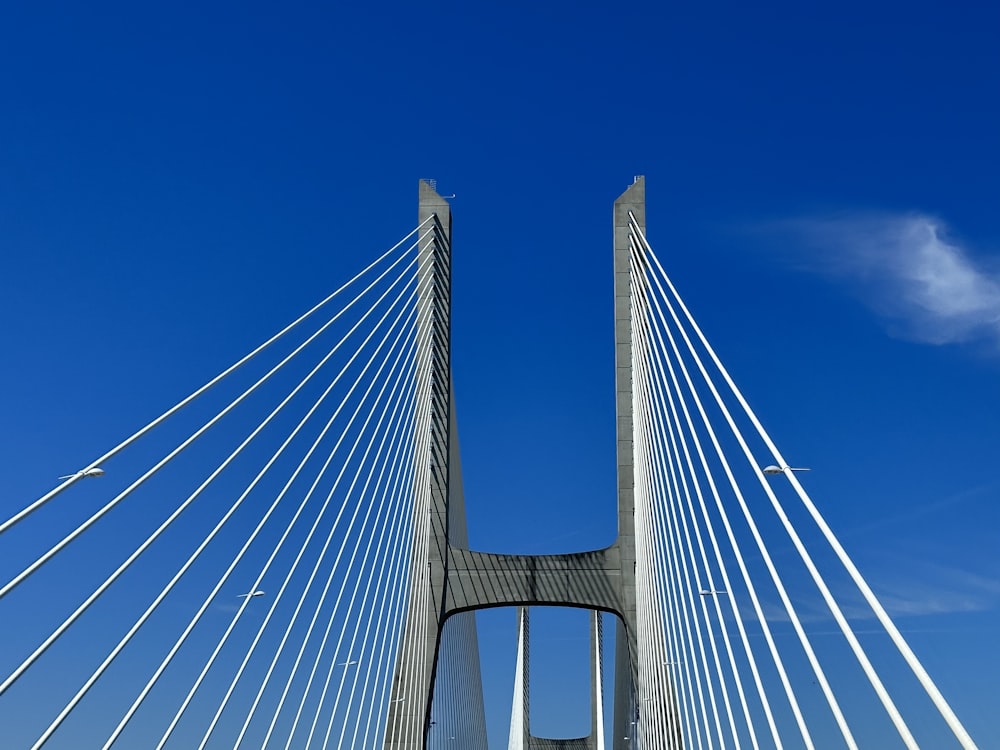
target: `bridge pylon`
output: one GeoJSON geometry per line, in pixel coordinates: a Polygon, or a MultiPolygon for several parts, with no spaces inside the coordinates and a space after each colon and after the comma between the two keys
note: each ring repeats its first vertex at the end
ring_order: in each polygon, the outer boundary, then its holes
{"type": "Polygon", "coordinates": [[[590,663],[590,686],[591,730],[589,736],[578,738],[558,739],[535,736],[531,731],[530,720],[530,625],[529,608],[521,606],[518,610],[518,645],[508,750],[605,750],[603,680],[603,651],[602,614],[596,610],[589,613],[590,627],[589,659],[590,663]]]}
{"type": "MultiPolygon", "coordinates": [[[[603,549],[559,555],[506,555],[468,550],[450,360],[451,240],[451,208],[428,181],[419,182],[419,220],[433,219],[419,249],[418,370],[422,375],[423,418],[417,420],[417,477],[424,477],[414,502],[410,602],[394,676],[385,743],[386,750],[424,750],[434,723],[431,714],[442,629],[450,618],[481,609],[505,606],[565,606],[612,613],[618,617],[616,650],[614,750],[635,747],[634,727],[638,717],[640,673],[637,644],[637,578],[634,502],[632,393],[632,257],[629,236],[630,215],[645,229],[644,179],[640,176],[614,203],[614,265],[618,534],[615,543],[603,549]]],[[[655,747],[680,748],[679,735],[655,742],[655,747]]]]}

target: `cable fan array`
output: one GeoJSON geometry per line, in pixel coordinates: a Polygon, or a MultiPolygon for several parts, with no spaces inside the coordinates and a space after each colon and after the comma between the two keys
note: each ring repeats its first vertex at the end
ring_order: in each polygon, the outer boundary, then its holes
{"type": "Polygon", "coordinates": [[[426,486],[427,458],[421,451],[428,408],[431,329],[418,320],[420,246],[434,231],[429,219],[322,302],[178,404],[0,525],[5,551],[0,568],[5,644],[0,660],[0,707],[4,708],[5,747],[382,747],[392,682],[414,569],[414,524],[426,486]]]}
{"type": "Polygon", "coordinates": [[[874,663],[893,676],[908,671],[924,690],[923,703],[940,714],[945,726],[964,749],[975,746],[765,431],[696,324],[653,251],[634,215],[630,219],[637,570],[639,681],[636,692],[633,747],[738,748],[825,746],[835,737],[848,748],[859,747],[854,731],[864,722],[866,738],[876,732],[909,748],[918,748],[912,726],[905,721],[874,663]],[[885,633],[864,643],[833,590],[851,586],[870,612],[865,616],[880,623],[885,633]],[[801,617],[802,597],[818,595],[825,609],[823,628],[832,622],[843,639],[816,638],[816,621],[801,617]],[[788,489],[794,501],[781,500],[788,489]]]}
{"type": "MultiPolygon", "coordinates": [[[[475,612],[463,612],[448,618],[442,628],[427,738],[427,750],[452,750],[459,747],[465,750],[487,750],[488,742],[478,635],[475,612]]],[[[449,505],[449,543],[456,547],[468,548],[468,538],[460,471],[453,464],[450,468],[452,499],[449,505]]],[[[457,440],[457,435],[452,435],[452,440],[457,440]]]]}
{"type": "Polygon", "coordinates": [[[420,328],[430,331],[431,345],[420,348],[429,376],[420,380],[421,402],[427,406],[419,413],[417,458],[422,479],[414,496],[414,526],[409,601],[390,698],[386,747],[486,750],[487,740],[475,613],[460,613],[441,623],[441,590],[432,590],[429,558],[431,539],[447,538],[449,545],[468,548],[468,541],[451,378],[450,323],[451,273],[450,230],[435,218],[431,226],[433,236],[420,248],[420,275],[429,284],[417,311],[420,328]],[[436,666],[432,686],[430,670],[436,649],[436,666]]]}
{"type": "Polygon", "coordinates": [[[487,731],[475,614],[468,612],[452,616],[445,623],[442,633],[427,741],[427,750],[450,750],[455,747],[470,750],[487,750],[488,744],[487,731]]]}
{"type": "MultiPolygon", "coordinates": [[[[486,748],[486,730],[474,613],[449,618],[436,641],[442,604],[432,587],[428,548],[432,537],[467,547],[461,484],[450,379],[450,247],[433,215],[338,290],[159,417],[0,524],[0,617],[5,625],[0,674],[3,746],[31,748],[382,747],[486,748]],[[436,679],[429,674],[432,654],[438,655],[436,679]],[[427,711],[427,689],[434,682],[434,702],[427,711]]],[[[631,689],[631,716],[612,746],[642,748],[773,748],[896,743],[912,749],[951,737],[965,750],[976,747],[726,371],[665,273],[635,217],[631,215],[631,345],[638,677],[631,689]]],[[[516,689],[511,743],[524,741],[528,686],[522,673],[516,689]]],[[[603,696],[600,617],[595,632],[596,692],[603,696]]]]}

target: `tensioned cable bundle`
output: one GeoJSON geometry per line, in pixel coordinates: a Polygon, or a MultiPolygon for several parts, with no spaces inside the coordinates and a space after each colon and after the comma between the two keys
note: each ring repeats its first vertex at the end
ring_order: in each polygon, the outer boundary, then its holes
{"type": "Polygon", "coordinates": [[[658,747],[656,738],[681,736],[685,748],[821,746],[835,735],[845,747],[858,748],[860,726],[869,744],[876,735],[910,748],[918,747],[913,720],[903,717],[887,686],[912,691],[912,685],[899,685],[908,671],[944,721],[935,731],[950,733],[966,750],[975,746],[775,446],[692,317],[632,215],[630,229],[638,619],[639,635],[638,735],[640,747],[658,747]],[[891,653],[884,640],[864,639],[847,615],[861,596],[894,648],[891,653]],[[804,615],[802,603],[818,598],[826,612],[821,621],[812,606],[804,615]],[[818,638],[817,621],[825,632],[834,623],[840,639],[818,638]],[[859,595],[845,597],[842,592],[852,583],[859,595]],[[861,701],[856,683],[871,686],[861,701]]]}
{"type": "Polygon", "coordinates": [[[486,750],[487,737],[475,613],[458,613],[441,622],[442,579],[441,554],[445,545],[462,548],[468,545],[451,370],[450,332],[450,299],[451,279],[450,218],[434,222],[434,234],[421,250],[422,274],[435,293],[425,295],[418,315],[430,333],[430,344],[423,349],[430,375],[422,386],[428,408],[423,414],[416,430],[427,439],[417,456],[416,475],[423,477],[414,514],[414,565],[407,623],[390,706],[391,717],[387,746],[421,746],[425,741],[429,750],[460,747],[472,750],[486,750]],[[425,697],[433,679],[432,704],[425,714],[425,697]],[[431,673],[434,654],[437,662],[431,673]],[[433,587],[431,579],[440,576],[433,587]]]}
{"type": "Polygon", "coordinates": [[[418,300],[429,282],[417,272],[420,245],[438,231],[430,218],[336,292],[156,419],[0,524],[5,551],[0,564],[0,614],[5,624],[5,646],[0,655],[0,701],[5,717],[4,744],[13,747],[383,747],[389,696],[411,589],[415,520],[426,503],[427,418],[431,398],[429,341],[441,334],[418,314],[418,300]]]}

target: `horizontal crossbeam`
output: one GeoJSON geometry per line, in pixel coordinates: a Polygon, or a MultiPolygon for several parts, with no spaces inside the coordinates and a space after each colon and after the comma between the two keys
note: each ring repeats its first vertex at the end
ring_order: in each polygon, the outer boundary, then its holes
{"type": "Polygon", "coordinates": [[[621,556],[618,544],[606,548],[588,552],[554,555],[519,555],[499,554],[449,548],[448,580],[445,610],[446,616],[469,610],[506,606],[554,606],[577,607],[608,612],[623,617],[621,594],[621,556]]]}

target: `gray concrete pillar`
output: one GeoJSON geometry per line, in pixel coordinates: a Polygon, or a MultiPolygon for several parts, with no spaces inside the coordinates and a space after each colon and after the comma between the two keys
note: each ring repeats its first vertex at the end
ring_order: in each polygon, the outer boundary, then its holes
{"type": "Polygon", "coordinates": [[[425,746],[430,723],[431,700],[444,615],[443,606],[448,557],[450,472],[457,450],[457,440],[451,441],[452,426],[450,341],[451,259],[451,208],[429,182],[420,180],[418,223],[429,222],[421,231],[418,260],[418,295],[417,308],[418,330],[430,330],[417,355],[419,361],[429,361],[431,370],[429,389],[430,409],[429,436],[417,436],[418,442],[428,438],[428,454],[416,456],[418,474],[429,472],[430,494],[428,511],[414,507],[414,533],[409,605],[392,687],[385,743],[386,750],[419,750],[425,746]],[[429,518],[418,517],[424,512],[429,513],[429,518]]]}
{"type": "Polygon", "coordinates": [[[633,413],[632,346],[630,218],[630,212],[645,231],[645,177],[637,176],[633,183],[614,203],[614,295],[618,518],[618,545],[621,558],[622,582],[622,608],[616,634],[616,664],[613,747],[617,750],[626,750],[634,716],[635,690],[638,678],[636,628],[636,605],[633,448],[633,413]]]}

